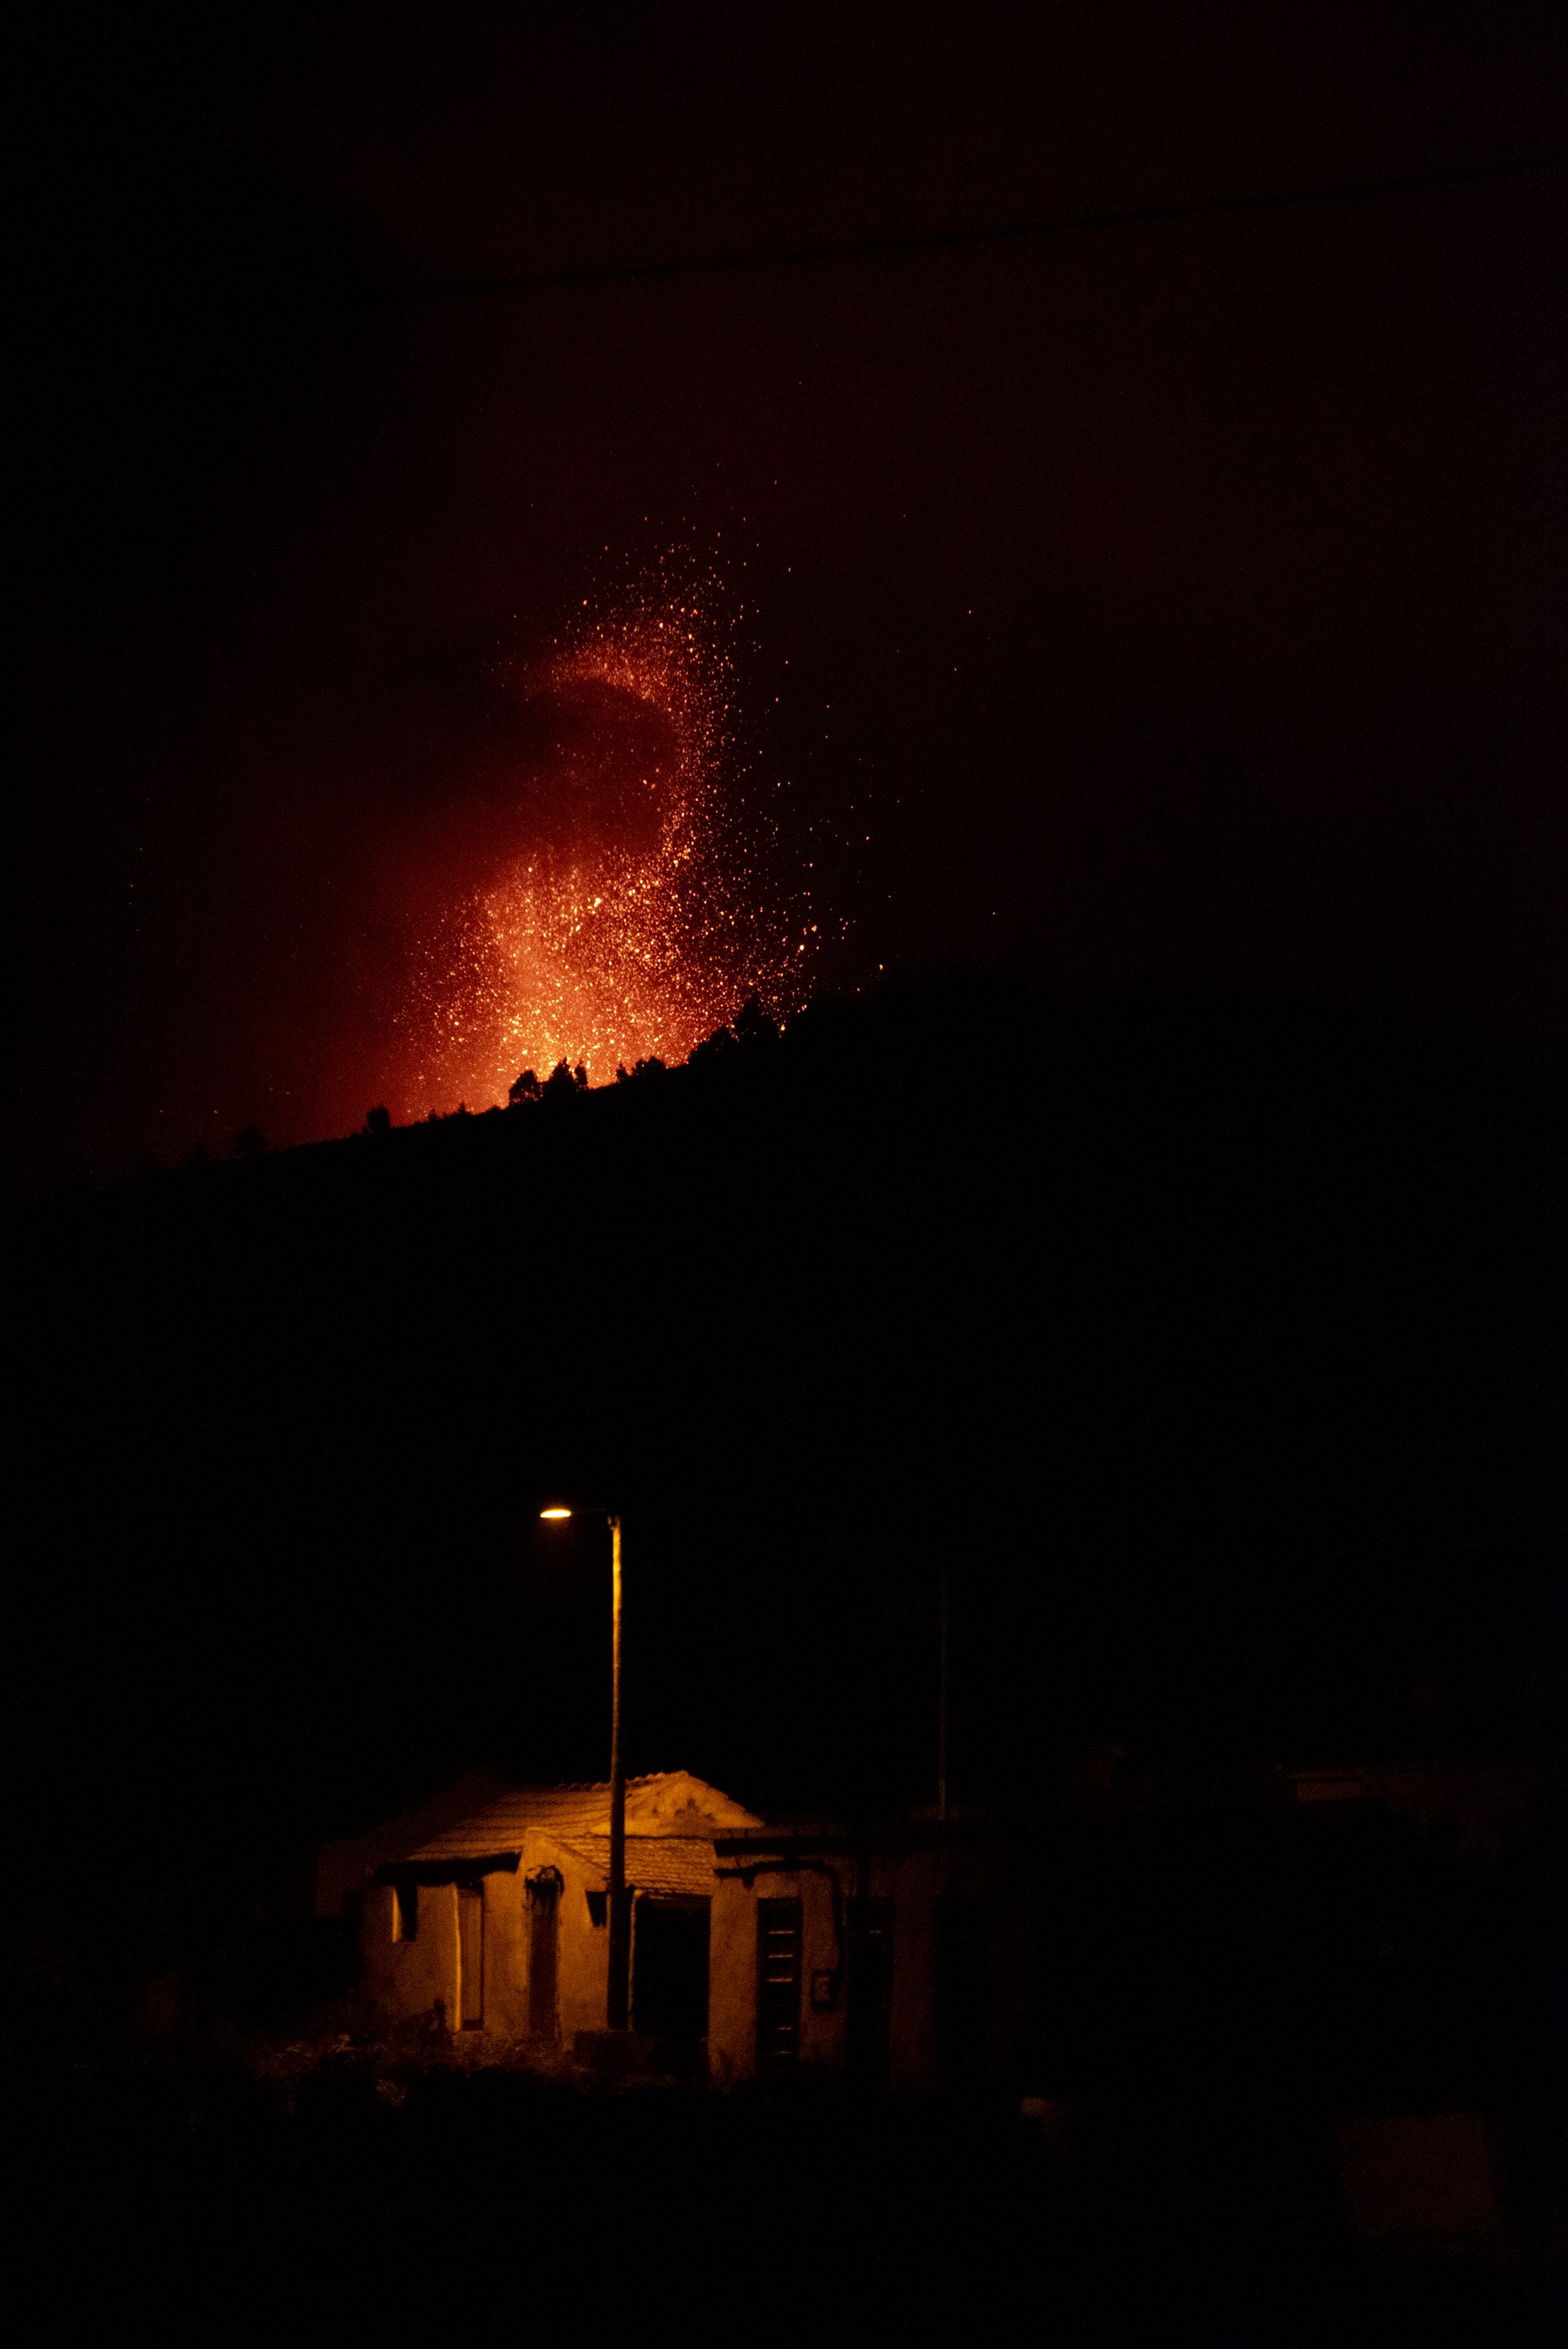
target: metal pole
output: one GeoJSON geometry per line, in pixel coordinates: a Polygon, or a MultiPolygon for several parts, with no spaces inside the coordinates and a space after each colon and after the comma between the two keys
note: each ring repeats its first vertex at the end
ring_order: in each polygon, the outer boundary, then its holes
{"type": "Polygon", "coordinates": [[[612,1639],[613,1659],[610,1849],[609,1855],[607,2027],[623,2031],[629,2027],[630,1913],[625,1879],[625,1783],[622,1737],[621,1694],[622,1641],[622,1526],[618,1515],[608,1517],[612,1537],[612,1639]]]}
{"type": "Polygon", "coordinates": [[[939,1595],[940,1637],[938,1728],[937,1816],[941,1822],[948,1818],[949,1666],[949,1586],[947,1574],[944,1568],[941,1575],[939,1595]]]}

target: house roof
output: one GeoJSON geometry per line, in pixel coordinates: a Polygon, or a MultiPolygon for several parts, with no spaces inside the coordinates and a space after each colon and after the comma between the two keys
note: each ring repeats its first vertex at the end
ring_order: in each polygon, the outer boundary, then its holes
{"type": "MultiPolygon", "coordinates": [[[[611,1789],[606,1784],[511,1788],[404,1856],[418,1862],[455,1861],[520,1850],[529,1830],[542,1830],[569,1843],[608,1841],[611,1789]]],[[[678,1771],[629,1778],[626,1785],[627,1842],[657,1839],[703,1844],[708,1850],[707,1876],[711,1878],[711,1837],[716,1832],[761,1826],[761,1820],[718,1790],[687,1772],[678,1771]]]]}
{"type": "MultiPolygon", "coordinates": [[[[625,1880],[634,1890],[652,1894],[707,1896],[715,1889],[715,1856],[712,1839],[683,1837],[628,1835],[625,1845],[625,1880]]],[[[608,1883],[609,1837],[605,1836],[556,1837],[562,1847],[608,1883]]]]}
{"type": "Polygon", "coordinates": [[[364,1884],[380,1865],[400,1857],[505,1792],[507,1782],[502,1774],[484,1764],[398,1816],[384,1821],[355,1836],[336,1839],[321,1847],[315,1861],[315,1893],[317,1914],[339,1914],[346,1895],[364,1884]]]}

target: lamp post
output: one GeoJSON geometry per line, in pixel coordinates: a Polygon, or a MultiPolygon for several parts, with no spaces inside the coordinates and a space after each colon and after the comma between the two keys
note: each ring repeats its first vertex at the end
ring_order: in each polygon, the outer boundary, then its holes
{"type": "Polygon", "coordinates": [[[577,1515],[604,1517],[612,1538],[612,1700],[611,1806],[609,1847],[607,2027],[615,2032],[628,2029],[630,2017],[630,1912],[625,1878],[625,1783],[621,1725],[622,1618],[622,1525],[620,1516],[606,1509],[574,1510],[561,1505],[541,1510],[542,1520],[559,1522],[577,1515]]]}

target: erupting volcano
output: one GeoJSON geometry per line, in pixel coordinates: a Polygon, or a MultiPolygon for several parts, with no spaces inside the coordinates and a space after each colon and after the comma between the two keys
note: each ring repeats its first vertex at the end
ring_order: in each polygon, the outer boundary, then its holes
{"type": "Polygon", "coordinates": [[[646,1058],[678,1062],[754,993],[778,1013],[798,1002],[810,926],[768,911],[756,865],[757,820],[742,818],[732,721],[735,667],[710,596],[690,589],[635,599],[556,641],[543,656],[520,660],[506,679],[522,709],[529,740],[507,816],[508,846],[486,879],[450,908],[423,946],[408,1025],[414,1048],[411,1111],[502,1102],[520,1071],[580,1064],[597,1083],[646,1058]]]}

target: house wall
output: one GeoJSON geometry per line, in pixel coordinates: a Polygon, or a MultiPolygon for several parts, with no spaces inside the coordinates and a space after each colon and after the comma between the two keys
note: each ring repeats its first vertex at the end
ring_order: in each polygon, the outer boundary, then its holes
{"type": "Polygon", "coordinates": [[[484,1878],[484,2026],[486,2033],[502,2037],[522,2036],[527,2025],[526,1942],[522,1874],[497,1870],[484,1878]]]}
{"type": "Polygon", "coordinates": [[[923,1853],[872,1864],[876,1897],[891,1899],[893,1904],[893,1950],[888,2063],[889,2085],[896,2090],[934,2086],[936,2073],[936,1883],[929,1855],[923,1853]]]}
{"type": "Polygon", "coordinates": [[[546,1835],[531,1830],[526,1837],[521,1874],[540,1867],[554,1866],[563,1879],[559,1909],[558,1977],[558,2022],[560,2044],[570,2051],[578,2032],[604,2029],[608,1987],[608,1929],[592,1924],[587,1899],[588,1889],[601,1889],[601,1879],[546,1835]]]}
{"type": "Polygon", "coordinates": [[[894,1901],[893,1994],[890,2034],[890,2079],[894,2087],[928,2088],[938,2085],[938,1912],[944,1897],[975,1900],[985,1905],[985,1929],[983,1966],[982,2076],[996,2081],[1017,2072],[1028,2043],[1036,1993],[1036,1888],[1033,1871],[1012,1852],[925,1849],[884,1863],[887,1893],[894,1901]]]}
{"type": "MultiPolygon", "coordinates": [[[[517,1872],[496,1870],[484,1878],[484,2030],[498,2038],[525,2038],[529,2029],[527,1876],[538,1868],[554,1866],[563,1878],[559,1907],[557,2008],[560,2044],[570,2048],[577,2032],[604,2027],[608,1977],[607,1930],[592,1923],[586,1893],[600,1889],[598,1878],[547,1836],[528,1834],[517,1872]]],[[[418,1933],[413,1941],[393,1940],[394,1894],[390,1887],[373,1887],[365,1895],[361,1928],[362,1981],[365,1994],[375,2009],[394,2023],[429,2013],[440,2000],[449,2028],[457,2029],[461,2008],[457,1889],[453,1884],[420,1888],[418,1933]]]]}
{"type": "Polygon", "coordinates": [[[708,2070],[713,2084],[725,2087],[755,2076],[757,2063],[758,1900],[764,1898],[799,1898],[802,1905],[802,1962],[799,2052],[801,2064],[831,2064],[842,2062],[845,2025],[841,1984],[838,2004],[830,2010],[813,2003],[813,1981],[832,1971],[840,1960],[830,1880],[814,1870],[763,1871],[748,1885],[738,1877],[720,1877],[716,1883],[710,1911],[708,2070]]]}
{"type": "MultiPolygon", "coordinates": [[[[841,1975],[836,2004],[828,2008],[813,2003],[814,1984],[842,1962],[835,1916],[832,1883],[825,1877],[812,1870],[787,1884],[781,1879],[758,1879],[758,1896],[785,1892],[801,1898],[803,1939],[800,2058],[804,2064],[832,2065],[843,2062],[845,2029],[843,1982],[841,1975]]],[[[841,1865],[839,1914],[843,1916],[843,1892],[852,1872],[841,1865]]],[[[752,1999],[755,2007],[757,1971],[754,1922],[752,1965],[752,1999]]]]}
{"type": "Polygon", "coordinates": [[[379,2013],[395,2022],[429,2013],[439,2001],[449,2024],[455,2024],[459,2005],[457,1899],[454,1886],[421,1887],[418,1933],[414,1940],[394,1940],[394,1893],[390,1887],[372,1887],[365,1894],[361,1930],[362,1980],[365,1995],[379,2013]]]}
{"type": "MultiPolygon", "coordinates": [[[[983,2002],[983,2075],[999,2080],[1016,2073],[1027,2044],[1034,1995],[1035,1891],[1032,1877],[1013,1853],[923,1850],[835,1861],[844,1891],[892,1903],[892,1972],[888,2029],[888,2082],[894,2090],[929,2089],[938,2085],[937,1956],[938,1902],[944,1896],[981,1899],[986,1910],[983,2002]]],[[[761,1871],[750,1885],[737,1877],[721,1877],[714,1898],[710,1961],[709,2075],[716,2085],[729,2085],[756,2076],[758,1900],[784,1894],[801,1899],[804,1945],[800,2049],[801,2063],[837,2067],[847,2059],[847,1999],[842,1987],[837,2006],[827,2012],[812,2004],[813,1978],[834,1966],[835,1951],[830,1884],[817,1871],[761,1871]]]]}
{"type": "Polygon", "coordinates": [[[710,1911],[708,2067],[710,2079],[719,2086],[731,2086],[754,2075],[756,2065],[756,2022],[757,1916],[756,1893],[738,1878],[720,1878],[716,1884],[710,1911]]]}

